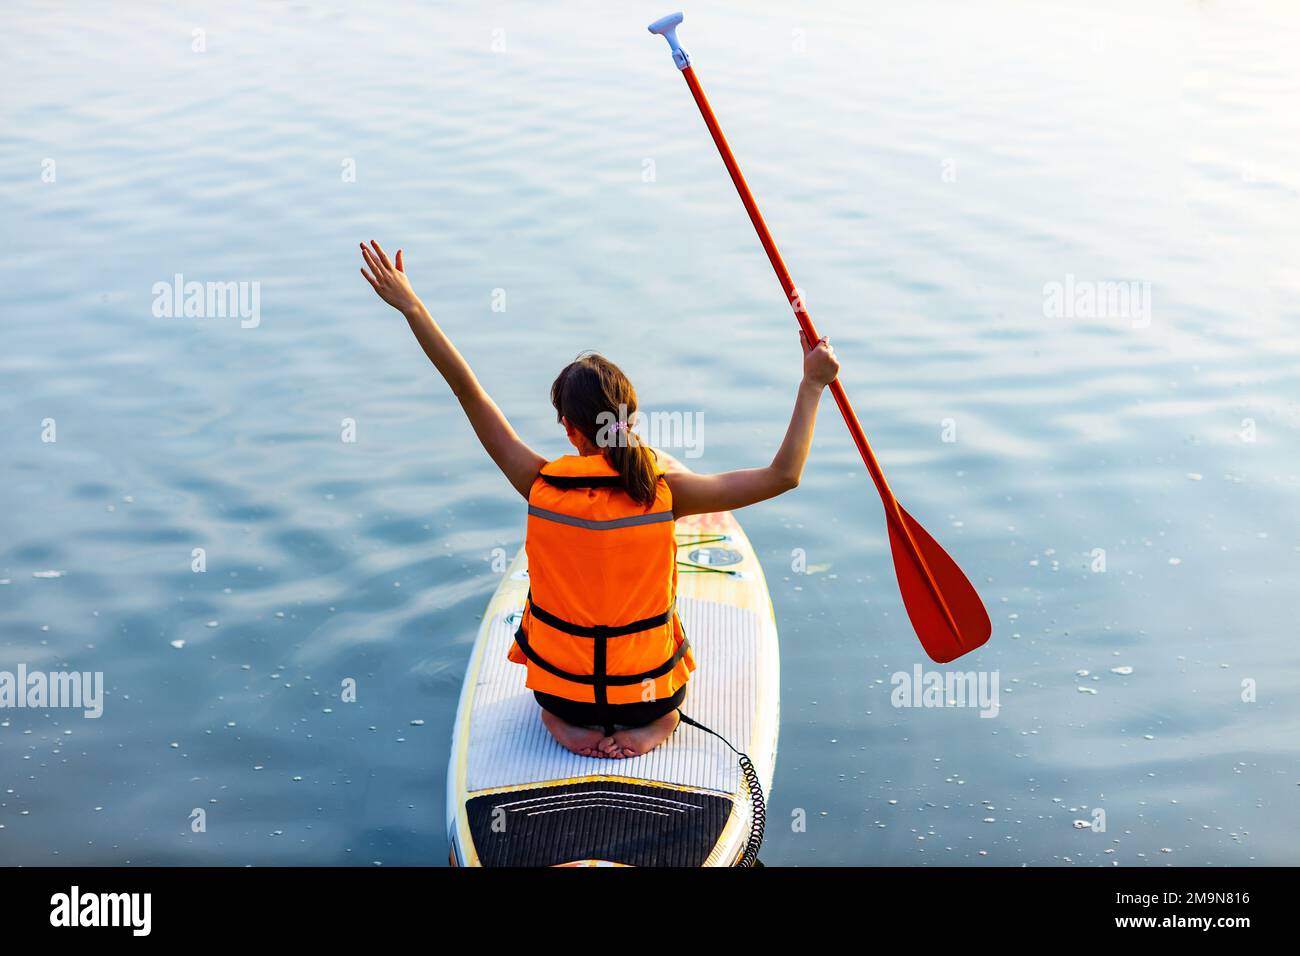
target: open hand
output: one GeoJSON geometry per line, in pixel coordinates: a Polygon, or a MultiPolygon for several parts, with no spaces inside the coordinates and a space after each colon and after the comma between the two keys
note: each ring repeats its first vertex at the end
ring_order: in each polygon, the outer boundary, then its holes
{"type": "Polygon", "coordinates": [[[412,287],[404,271],[403,254],[401,250],[397,250],[395,266],[389,259],[377,242],[372,239],[370,249],[363,242],[360,246],[363,257],[370,271],[363,267],[361,273],[375,291],[386,303],[404,313],[419,303],[419,299],[412,287]]]}
{"type": "Polygon", "coordinates": [[[827,338],[823,337],[810,349],[805,335],[801,329],[799,334],[804,353],[804,380],[823,387],[834,381],[838,374],[840,365],[827,338]]]}

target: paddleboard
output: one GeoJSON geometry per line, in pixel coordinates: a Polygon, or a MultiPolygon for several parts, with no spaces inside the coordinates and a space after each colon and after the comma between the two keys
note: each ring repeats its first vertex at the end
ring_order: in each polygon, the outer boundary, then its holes
{"type": "Polygon", "coordinates": [[[676,522],[679,579],[677,607],[697,662],[682,711],[719,734],[752,759],[753,773],[746,775],[733,752],[714,736],[682,723],[666,743],[641,757],[618,759],[583,758],[560,747],[544,728],[533,693],[525,688],[525,668],[506,659],[528,592],[527,556],[521,548],[488,604],[469,662],[458,707],[447,779],[447,811],[451,863],[460,866],[734,866],[745,860],[763,798],[754,799],[754,780],[764,796],[771,793],[779,726],[779,647],[771,600],[760,564],[747,537],[731,512],[686,517],[676,522]]]}

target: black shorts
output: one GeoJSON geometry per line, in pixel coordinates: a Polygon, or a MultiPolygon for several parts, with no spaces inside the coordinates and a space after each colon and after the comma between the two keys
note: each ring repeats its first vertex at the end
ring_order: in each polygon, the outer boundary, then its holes
{"type": "Polygon", "coordinates": [[[620,727],[633,728],[645,726],[679,708],[685,699],[686,689],[685,684],[671,697],[664,700],[626,704],[602,705],[571,700],[534,691],[534,696],[541,707],[567,723],[579,726],[604,728],[607,734],[620,727]]]}

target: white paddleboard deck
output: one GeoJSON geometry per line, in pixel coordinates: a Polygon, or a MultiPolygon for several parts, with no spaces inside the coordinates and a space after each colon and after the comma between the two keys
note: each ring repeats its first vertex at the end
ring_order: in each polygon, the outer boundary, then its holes
{"type": "MultiPolygon", "coordinates": [[[[749,789],[735,755],[713,736],[683,723],[665,744],[642,757],[618,759],[585,758],[562,749],[544,728],[534,696],[525,686],[525,668],[506,660],[528,591],[527,558],[521,548],[489,604],[469,664],[458,708],[448,774],[448,823],[452,862],[458,865],[611,865],[728,866],[736,864],[749,839],[753,815],[749,789]]],[[[761,567],[746,536],[731,513],[691,516],[677,521],[679,586],[677,608],[698,664],[689,683],[683,713],[713,729],[751,757],[765,795],[771,788],[779,725],[779,650],[773,611],[761,567]]]]}

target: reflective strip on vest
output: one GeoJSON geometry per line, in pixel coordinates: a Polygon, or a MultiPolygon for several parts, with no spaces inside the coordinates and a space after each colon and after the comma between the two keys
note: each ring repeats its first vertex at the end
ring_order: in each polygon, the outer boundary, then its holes
{"type": "Polygon", "coordinates": [[[674,517],[672,511],[655,512],[615,519],[599,520],[584,519],[544,509],[530,504],[528,508],[529,515],[560,523],[591,530],[607,530],[673,521],[674,517]]]}

